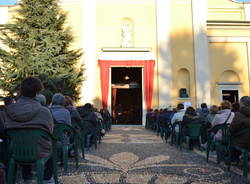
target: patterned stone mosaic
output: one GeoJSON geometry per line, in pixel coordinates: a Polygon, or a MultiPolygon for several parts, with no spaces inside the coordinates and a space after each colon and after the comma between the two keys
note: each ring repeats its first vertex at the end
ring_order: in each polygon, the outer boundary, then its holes
{"type": "Polygon", "coordinates": [[[60,177],[61,182],[65,184],[147,184],[229,184],[233,183],[240,184],[245,184],[250,183],[250,181],[232,171],[228,173],[223,165],[224,164],[218,165],[212,162],[207,163],[205,160],[204,155],[196,152],[197,151],[180,150],[164,142],[153,133],[141,127],[113,127],[112,131],[104,138],[102,144],[98,145],[97,149],[92,148],[87,152],[85,160],[81,160],[80,167],[77,171],[74,168],[74,163],[70,163],[71,173],[68,175],[60,177]]]}

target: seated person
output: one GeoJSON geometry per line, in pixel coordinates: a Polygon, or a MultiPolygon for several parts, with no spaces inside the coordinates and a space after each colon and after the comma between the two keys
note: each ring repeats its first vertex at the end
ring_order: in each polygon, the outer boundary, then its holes
{"type": "MultiPolygon", "coordinates": [[[[52,104],[50,108],[52,114],[53,120],[54,118],[54,123],[58,123],[67,124],[71,126],[71,119],[70,112],[64,107],[65,103],[65,98],[61,93],[57,93],[53,95],[52,100],[52,104]]],[[[70,144],[69,143],[70,135],[64,134],[61,139],[60,142],[64,145],[70,144]]]]}
{"type": "MultiPolygon", "coordinates": [[[[4,126],[8,129],[9,128],[39,128],[43,129],[52,135],[53,129],[53,119],[49,110],[45,107],[41,106],[36,97],[44,87],[39,79],[33,77],[29,77],[22,81],[21,86],[20,93],[21,95],[17,102],[6,106],[4,126]]],[[[41,139],[40,145],[38,144],[40,152],[38,153],[38,157],[41,158],[49,156],[51,152],[52,146],[52,141],[45,139],[41,139]]],[[[25,183],[31,183],[32,175],[31,168],[33,167],[25,165],[23,166],[22,175],[25,183]]],[[[51,179],[52,173],[51,160],[50,158],[46,165],[44,179],[47,180],[51,179]]]]}
{"type": "MultiPolygon", "coordinates": [[[[229,101],[225,100],[226,101],[221,102],[221,110],[217,113],[219,114],[216,114],[212,122],[212,127],[213,127],[220,124],[230,124],[232,121],[234,117],[234,112],[231,112],[231,103],[229,101]]],[[[220,130],[215,134],[214,139],[216,141],[220,141],[222,138],[222,133],[220,130]]]]}
{"type": "MultiPolygon", "coordinates": [[[[239,136],[235,137],[236,134],[240,131],[247,128],[250,128],[250,97],[246,96],[243,96],[240,100],[240,111],[236,113],[234,118],[230,125],[230,131],[231,135],[235,138],[235,144],[240,147],[244,148],[248,148],[250,145],[250,135],[248,134],[243,134],[239,136]]],[[[235,161],[239,161],[240,152],[234,149],[233,150],[233,156],[232,160],[235,161]]]]}
{"type": "Polygon", "coordinates": [[[184,135],[188,135],[188,127],[187,125],[191,123],[201,123],[201,118],[197,114],[194,108],[190,106],[190,107],[187,108],[183,117],[182,124],[181,124],[182,126],[184,135]]]}
{"type": "Polygon", "coordinates": [[[65,96],[65,107],[70,113],[71,119],[71,123],[73,127],[77,128],[77,130],[81,128],[82,123],[82,119],[81,119],[80,115],[76,109],[76,108],[73,104],[71,97],[67,96],[65,96]]]}
{"type": "Polygon", "coordinates": [[[213,120],[215,116],[218,112],[219,111],[217,106],[216,105],[212,105],[209,109],[209,114],[207,115],[205,123],[206,123],[207,128],[210,128],[213,120]]]}
{"type": "Polygon", "coordinates": [[[94,112],[93,111],[93,106],[89,103],[84,104],[86,105],[77,108],[78,111],[83,121],[83,125],[82,125],[84,128],[86,134],[91,134],[95,131],[97,131],[98,125],[98,119],[94,112]]]}
{"type": "MultiPolygon", "coordinates": [[[[176,122],[182,121],[183,119],[184,113],[185,115],[184,105],[181,103],[177,105],[177,113],[174,114],[172,120],[171,118],[171,123],[172,125],[176,122]]],[[[177,126],[179,125],[175,126],[175,132],[179,132],[179,126],[177,126]]]]}

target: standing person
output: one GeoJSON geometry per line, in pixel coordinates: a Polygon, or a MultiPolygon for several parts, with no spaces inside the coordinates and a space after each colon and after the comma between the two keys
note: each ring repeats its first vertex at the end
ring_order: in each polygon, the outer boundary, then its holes
{"type": "MultiPolygon", "coordinates": [[[[13,128],[40,128],[46,131],[51,134],[53,133],[53,119],[50,112],[48,108],[41,106],[36,97],[42,90],[43,86],[41,82],[38,78],[33,77],[29,77],[22,81],[20,91],[21,95],[17,102],[7,106],[5,112],[5,119],[4,124],[6,129],[13,128]]],[[[38,158],[42,158],[47,157],[50,155],[52,148],[52,141],[42,138],[38,145],[39,152],[38,154],[38,158]]],[[[25,184],[33,183],[31,181],[33,176],[31,171],[33,166],[28,165],[24,165],[22,171],[22,176],[25,184]]],[[[51,159],[49,159],[46,164],[46,167],[44,177],[45,180],[50,180],[52,176],[52,172],[51,159]]]]}

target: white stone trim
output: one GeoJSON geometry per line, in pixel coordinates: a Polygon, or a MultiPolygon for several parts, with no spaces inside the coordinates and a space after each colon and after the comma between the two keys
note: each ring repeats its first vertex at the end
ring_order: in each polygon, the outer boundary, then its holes
{"type": "Polygon", "coordinates": [[[155,60],[155,57],[153,53],[151,52],[100,52],[98,56],[98,60],[155,60]]]}
{"type": "Polygon", "coordinates": [[[196,89],[196,104],[198,107],[201,103],[205,102],[208,104],[212,103],[211,102],[211,98],[210,67],[209,55],[208,46],[208,39],[206,34],[207,28],[207,22],[206,24],[207,18],[207,0],[192,0],[193,23],[194,37],[194,47],[195,63],[195,67],[196,89]]]}
{"type": "Polygon", "coordinates": [[[154,4],[155,2],[155,0],[96,0],[97,4],[114,4],[112,5],[117,4],[133,4],[131,5],[136,4],[146,5],[149,4],[154,4]]]}
{"type": "Polygon", "coordinates": [[[247,21],[250,21],[250,4],[244,4],[245,20],[247,21]]]}
{"type": "Polygon", "coordinates": [[[234,90],[238,91],[239,98],[240,100],[241,94],[241,89],[240,91],[241,85],[239,84],[235,84],[231,83],[233,84],[227,83],[229,84],[217,84],[219,88],[220,102],[221,102],[223,101],[222,96],[222,91],[225,90],[234,90]]]}
{"type": "Polygon", "coordinates": [[[142,124],[145,128],[146,122],[146,112],[147,114],[146,105],[146,99],[145,95],[144,80],[144,68],[142,68],[142,124]]]}
{"type": "Polygon", "coordinates": [[[96,48],[96,1],[94,0],[83,0],[82,7],[83,5],[82,17],[83,15],[83,25],[82,23],[83,37],[82,44],[84,55],[83,59],[85,69],[85,73],[84,74],[86,79],[83,84],[82,89],[81,103],[93,103],[93,101],[96,97],[95,89],[96,87],[96,71],[97,67],[96,48]]]}
{"type": "Polygon", "coordinates": [[[250,41],[250,37],[242,37],[244,36],[240,37],[227,37],[215,36],[211,36],[209,37],[208,38],[208,42],[248,42],[250,41]]]}
{"type": "Polygon", "coordinates": [[[171,44],[171,11],[171,5],[172,3],[176,3],[176,0],[157,0],[156,3],[157,30],[157,40],[158,48],[157,52],[158,52],[157,64],[158,72],[157,70],[158,79],[158,83],[157,88],[158,86],[159,103],[159,107],[165,107],[172,106],[173,101],[172,96],[173,81],[172,76],[172,54],[171,49],[172,51],[171,44]]]}
{"type": "MultiPolygon", "coordinates": [[[[62,4],[74,4],[83,3],[84,0],[60,0],[59,3],[62,4]]],[[[94,1],[95,0],[93,0],[93,1],[94,1]]]]}
{"type": "MultiPolygon", "coordinates": [[[[250,39],[247,41],[247,52],[248,66],[248,79],[250,79],[250,39]]],[[[250,80],[249,81],[249,90],[250,88],[250,80]]],[[[250,92],[249,91],[249,93],[250,93],[250,92]]]]}
{"type": "Polygon", "coordinates": [[[243,8],[243,6],[236,7],[234,6],[211,6],[207,8],[210,9],[226,9],[224,10],[233,9],[238,9],[239,10],[243,8]]]}
{"type": "MultiPolygon", "coordinates": [[[[146,124],[146,112],[147,114],[146,107],[145,91],[144,84],[144,69],[145,68],[141,67],[142,79],[142,85],[141,83],[142,87],[142,126],[145,126],[146,124]]],[[[111,108],[112,101],[111,97],[112,93],[111,95],[112,81],[112,65],[109,69],[109,84],[108,101],[108,109],[110,113],[112,112],[111,110],[112,106],[111,108]]]]}
{"type": "Polygon", "coordinates": [[[8,7],[0,7],[0,24],[7,24],[8,22],[8,7]]]}

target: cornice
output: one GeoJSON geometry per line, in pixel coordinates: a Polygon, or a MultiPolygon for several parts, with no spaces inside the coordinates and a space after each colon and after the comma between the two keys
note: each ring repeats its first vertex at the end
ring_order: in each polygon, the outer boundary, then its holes
{"type": "Polygon", "coordinates": [[[155,4],[157,0],[95,0],[97,4],[155,4]]]}
{"type": "Polygon", "coordinates": [[[236,0],[229,0],[229,1],[240,4],[249,4],[250,2],[250,1],[248,2],[239,2],[236,0]]]}
{"type": "Polygon", "coordinates": [[[235,28],[242,29],[247,28],[245,29],[250,29],[250,21],[226,21],[220,20],[222,21],[212,20],[208,20],[207,23],[207,27],[210,28],[235,28]]]}

